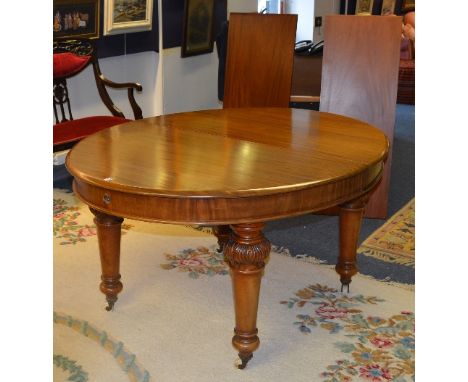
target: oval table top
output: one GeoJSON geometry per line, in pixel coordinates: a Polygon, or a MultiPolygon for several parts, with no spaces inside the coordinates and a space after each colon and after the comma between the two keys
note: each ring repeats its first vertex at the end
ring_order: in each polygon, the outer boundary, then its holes
{"type": "MultiPolygon", "coordinates": [[[[278,108],[240,108],[210,110],[166,115],[134,121],[103,130],[78,142],[67,156],[66,166],[75,179],[75,190],[79,196],[95,208],[125,216],[150,220],[177,222],[224,222],[243,219],[258,220],[254,215],[238,217],[209,213],[199,214],[195,205],[184,204],[191,212],[173,219],[153,213],[130,212],[117,203],[96,203],[101,191],[124,197],[131,195],[145,198],[219,200],[225,204],[230,199],[251,199],[254,204],[262,197],[294,194],[296,207],[287,207],[268,216],[261,216],[263,220],[319,209],[358,195],[368,190],[380,175],[389,145],[387,138],[380,130],[364,122],[333,114],[300,109],[278,108]],[[322,199],[311,205],[301,200],[307,196],[322,199]],[[304,194],[315,189],[315,195],[304,194]],[[320,196],[325,193],[332,195],[328,198],[320,196]]],[[[222,209],[220,205],[209,205],[213,210],[222,209]]],[[[228,208],[242,208],[240,204],[228,208]]],[[[272,198],[267,204],[274,203],[272,198]]]]}

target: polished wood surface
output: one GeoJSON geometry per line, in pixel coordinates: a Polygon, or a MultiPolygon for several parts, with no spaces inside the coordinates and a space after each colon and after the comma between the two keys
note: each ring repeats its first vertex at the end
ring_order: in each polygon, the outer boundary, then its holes
{"type": "Polygon", "coordinates": [[[291,94],[291,102],[320,102],[322,67],[322,55],[308,56],[303,56],[295,54],[294,59],[291,94]]]}
{"type": "Polygon", "coordinates": [[[269,220],[313,211],[338,204],[362,193],[374,182],[381,170],[383,158],[387,155],[388,141],[380,131],[369,125],[349,118],[307,110],[280,108],[256,108],[250,109],[227,109],[175,114],[126,123],[98,133],[77,144],[67,157],[66,164],[74,178],[77,191],[94,209],[124,217],[180,223],[218,224],[269,220]],[[137,199],[131,196],[137,194],[142,196],[137,199]]]}
{"type": "MultiPolygon", "coordinates": [[[[397,17],[367,16],[349,16],[331,15],[326,17],[324,35],[324,48],[320,100],[320,110],[347,116],[367,122],[377,127],[383,131],[392,143],[395,120],[396,100],[397,95],[401,28],[401,18],[397,17]]],[[[382,181],[368,203],[365,216],[379,218],[387,217],[388,194],[390,181],[391,155],[391,150],[386,164],[382,181]]]]}
{"type": "Polygon", "coordinates": [[[292,73],[297,15],[278,14],[230,13],[228,40],[228,48],[226,60],[225,82],[223,107],[259,107],[263,106],[288,107],[291,90],[292,73]]]}
{"type": "Polygon", "coordinates": [[[269,255],[271,244],[264,236],[262,230],[264,223],[254,223],[252,224],[241,224],[232,226],[233,232],[230,239],[226,244],[224,248],[224,258],[230,267],[232,279],[234,300],[235,304],[235,314],[236,326],[234,332],[235,334],[232,340],[233,346],[238,350],[240,358],[242,362],[239,368],[243,369],[252,357],[252,353],[259,347],[260,341],[257,335],[258,331],[256,323],[260,289],[261,279],[265,265],[265,262],[269,255]]]}
{"type": "MultiPolygon", "coordinates": [[[[297,20],[297,16],[269,14],[237,13],[230,16],[228,33],[227,56],[227,64],[225,72],[224,95],[223,108],[238,107],[289,107],[293,64],[293,51],[297,20]]],[[[213,226],[213,233],[217,238],[221,252],[230,235],[231,231],[229,226],[213,226]]]]}
{"type": "Polygon", "coordinates": [[[95,215],[94,222],[96,225],[99,244],[102,275],[101,276],[100,291],[105,294],[108,305],[107,310],[111,310],[114,304],[117,300],[117,295],[123,290],[123,285],[120,280],[121,276],[119,272],[120,264],[120,249],[121,227],[124,218],[112,216],[90,208],[91,212],[95,215]]]}
{"type": "Polygon", "coordinates": [[[320,101],[320,96],[309,96],[305,95],[301,96],[295,95],[291,95],[290,100],[290,102],[310,103],[319,103],[320,101]]]}
{"type": "MultiPolygon", "coordinates": [[[[347,285],[349,293],[349,286],[352,276],[358,272],[356,255],[362,219],[366,205],[372,193],[367,193],[354,200],[345,203],[339,206],[339,239],[340,241],[338,262],[335,268],[340,277],[340,279],[342,286],[347,285]]],[[[376,183],[376,188],[379,186],[376,183]]]]}
{"type": "MultiPolygon", "coordinates": [[[[308,110],[281,108],[243,108],[190,112],[143,119],[114,127],[98,133],[77,144],[67,157],[66,163],[69,170],[79,181],[113,190],[136,194],[172,197],[184,196],[193,197],[240,197],[281,193],[302,190],[366,173],[368,168],[378,167],[387,152],[388,142],[384,134],[368,124],[345,117],[308,110]]],[[[111,204],[101,207],[106,210],[111,209],[111,204]]]]}
{"type": "Polygon", "coordinates": [[[337,269],[343,285],[350,285],[352,275],[357,272],[356,248],[362,213],[366,201],[381,179],[384,161],[388,152],[388,140],[381,131],[365,123],[342,116],[300,109],[276,108],[234,108],[167,115],[131,122],[104,130],[79,142],[67,155],[66,166],[74,177],[74,192],[89,206],[96,217],[102,270],[100,290],[106,295],[108,310],[112,309],[123,286],[119,272],[120,256],[120,226],[124,217],[153,221],[188,224],[230,225],[231,231],[217,230],[220,237],[229,236],[223,247],[224,257],[231,270],[236,324],[232,341],[241,359],[240,368],[244,368],[259,345],[257,314],[262,273],[270,251],[270,244],[261,231],[265,221],[310,212],[337,205],[343,210],[340,219],[340,254],[337,269]]]}

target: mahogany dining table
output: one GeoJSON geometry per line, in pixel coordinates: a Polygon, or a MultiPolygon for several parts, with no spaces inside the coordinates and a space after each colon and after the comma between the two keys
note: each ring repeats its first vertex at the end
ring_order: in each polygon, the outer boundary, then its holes
{"type": "Polygon", "coordinates": [[[321,210],[335,206],[339,208],[340,248],[336,268],[342,284],[348,286],[357,270],[356,251],[363,211],[370,195],[380,181],[389,146],[388,138],[378,129],[364,122],[342,116],[309,110],[285,108],[230,108],[163,115],[125,123],[103,130],[84,139],[75,145],[66,157],[67,170],[74,176],[73,187],[76,196],[88,205],[94,215],[97,228],[102,275],[100,289],[106,296],[108,311],[112,309],[123,287],[120,272],[120,252],[121,226],[124,218],[155,222],[212,226],[231,272],[235,315],[235,327],[232,342],[242,362],[239,368],[244,368],[259,345],[257,318],[261,278],[270,250],[270,243],[262,232],[265,222],[321,210]]]}

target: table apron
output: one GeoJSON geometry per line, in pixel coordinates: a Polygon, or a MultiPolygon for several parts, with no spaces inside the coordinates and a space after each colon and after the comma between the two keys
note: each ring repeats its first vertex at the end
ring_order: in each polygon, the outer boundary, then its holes
{"type": "Polygon", "coordinates": [[[76,177],[73,184],[74,193],[90,207],[111,215],[138,220],[178,224],[192,224],[217,225],[256,222],[261,222],[318,211],[350,201],[370,192],[381,179],[383,170],[383,163],[379,162],[359,173],[343,179],[335,180],[329,183],[312,186],[308,188],[273,194],[258,195],[245,197],[170,197],[158,195],[132,193],[109,189],[88,183],[76,177]]]}

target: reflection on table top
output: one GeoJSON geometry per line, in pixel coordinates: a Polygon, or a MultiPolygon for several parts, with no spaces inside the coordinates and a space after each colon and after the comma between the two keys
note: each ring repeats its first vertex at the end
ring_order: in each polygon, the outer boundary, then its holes
{"type": "Polygon", "coordinates": [[[115,190],[173,196],[245,196],[290,191],[309,187],[358,173],[370,165],[380,162],[387,155],[388,141],[384,134],[377,129],[363,122],[336,115],[308,110],[281,108],[243,108],[212,110],[182,113],[149,118],[120,125],[102,131],[83,140],[74,147],[67,158],[67,166],[73,175],[88,183],[115,190]]]}

